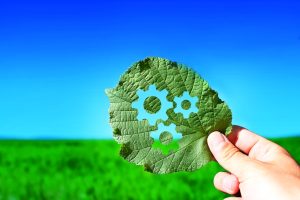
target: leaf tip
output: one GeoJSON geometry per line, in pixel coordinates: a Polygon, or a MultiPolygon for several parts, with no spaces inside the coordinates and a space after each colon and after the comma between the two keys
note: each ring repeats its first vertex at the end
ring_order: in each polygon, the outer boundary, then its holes
{"type": "Polygon", "coordinates": [[[112,92],[113,89],[109,88],[108,88],[104,90],[105,94],[108,95],[112,92]]]}

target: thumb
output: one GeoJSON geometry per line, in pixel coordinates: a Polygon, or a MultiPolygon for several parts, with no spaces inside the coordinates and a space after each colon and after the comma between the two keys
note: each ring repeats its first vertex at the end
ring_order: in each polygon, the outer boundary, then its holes
{"type": "Polygon", "coordinates": [[[227,138],[224,134],[222,134],[219,132],[212,132],[208,137],[207,141],[210,149],[215,158],[219,163],[223,167],[230,172],[235,175],[240,179],[238,180],[244,179],[246,173],[249,172],[249,168],[255,167],[255,162],[252,160],[246,155],[240,152],[238,148],[233,145],[227,138]]]}

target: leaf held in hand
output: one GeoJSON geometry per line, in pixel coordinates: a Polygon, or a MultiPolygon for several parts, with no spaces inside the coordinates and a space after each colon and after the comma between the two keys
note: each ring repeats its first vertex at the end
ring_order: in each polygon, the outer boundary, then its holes
{"type": "Polygon", "coordinates": [[[161,174],[170,173],[180,171],[194,171],[213,159],[206,142],[208,134],[214,131],[218,131],[228,134],[231,130],[232,113],[226,104],[220,99],[215,91],[210,88],[207,82],[191,69],[183,65],[162,58],[150,57],[136,63],[123,74],[116,88],[106,90],[110,103],[109,114],[115,140],[122,145],[120,154],[127,160],[138,165],[143,165],[147,171],[154,173],[161,174]]]}

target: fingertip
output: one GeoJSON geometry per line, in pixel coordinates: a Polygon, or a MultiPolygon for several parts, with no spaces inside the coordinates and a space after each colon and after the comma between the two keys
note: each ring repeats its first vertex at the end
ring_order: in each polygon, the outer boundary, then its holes
{"type": "Polygon", "coordinates": [[[239,182],[237,178],[237,177],[232,174],[230,174],[226,172],[220,172],[216,174],[214,178],[214,186],[219,190],[225,192],[229,194],[236,194],[239,190],[239,182]]]}
{"type": "Polygon", "coordinates": [[[217,131],[216,131],[214,132],[213,132],[208,136],[207,141],[209,148],[213,155],[216,160],[217,160],[218,155],[225,144],[226,142],[227,144],[228,140],[225,135],[217,131]]]}
{"type": "Polygon", "coordinates": [[[210,134],[209,135],[207,140],[208,144],[211,149],[211,150],[217,147],[218,145],[219,147],[219,144],[224,142],[226,141],[226,137],[221,133],[217,131],[215,131],[210,134]]]}
{"type": "Polygon", "coordinates": [[[214,137],[217,137],[214,135],[218,134],[216,135],[221,134],[219,131],[215,131],[209,134],[207,139],[208,143],[211,143],[212,142],[214,137]]]}
{"type": "Polygon", "coordinates": [[[238,177],[241,178],[244,174],[244,167],[248,165],[250,161],[248,157],[240,152],[226,137],[225,135],[221,133],[217,131],[212,133],[208,136],[207,142],[210,150],[215,158],[222,167],[234,174],[238,177]]]}

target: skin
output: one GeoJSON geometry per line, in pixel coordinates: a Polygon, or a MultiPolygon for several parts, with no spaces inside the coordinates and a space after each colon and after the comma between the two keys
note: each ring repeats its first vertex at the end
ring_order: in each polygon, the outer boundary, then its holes
{"type": "Polygon", "coordinates": [[[300,200],[300,168],[296,161],[292,158],[288,152],[280,146],[244,128],[238,126],[234,126],[232,132],[228,137],[218,132],[214,132],[210,134],[207,140],[210,149],[215,158],[228,172],[220,172],[215,175],[214,182],[215,187],[219,190],[232,195],[239,194],[234,197],[225,198],[227,200],[264,200],[268,199],[277,200],[300,200]]]}

